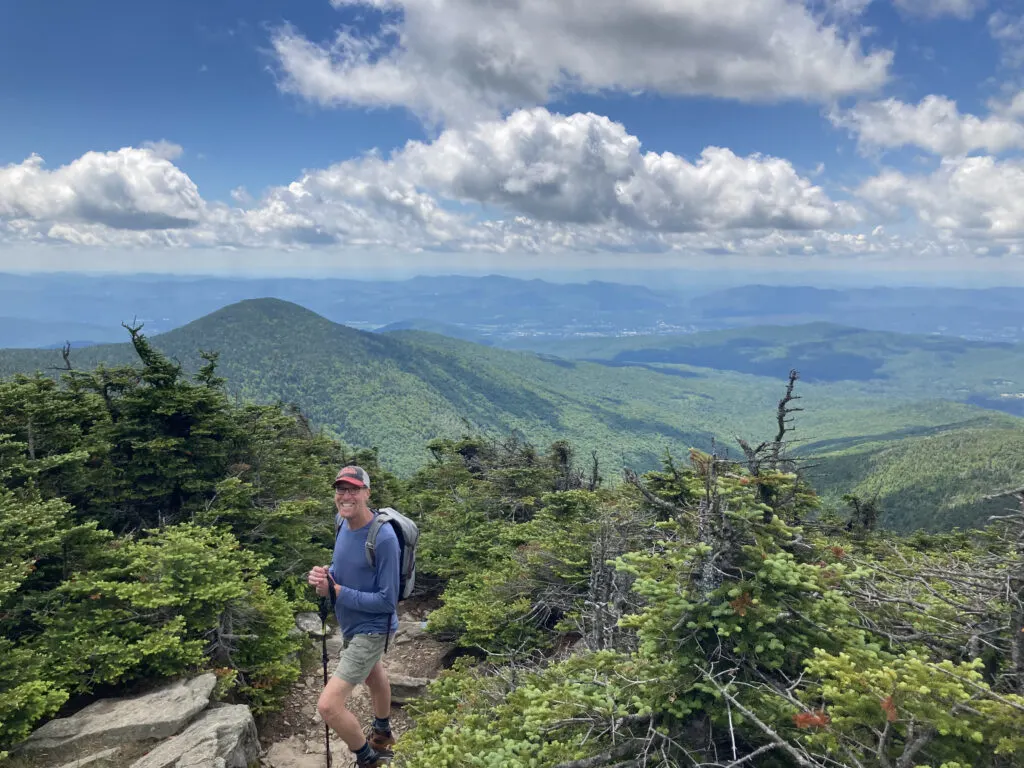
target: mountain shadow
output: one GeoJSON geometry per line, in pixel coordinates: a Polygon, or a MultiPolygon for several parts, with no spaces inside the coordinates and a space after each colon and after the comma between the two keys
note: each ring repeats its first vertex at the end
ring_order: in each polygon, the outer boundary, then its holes
{"type": "Polygon", "coordinates": [[[812,341],[781,347],[760,339],[746,338],[733,338],[721,344],[705,346],[679,346],[666,349],[649,348],[623,351],[613,357],[611,361],[626,364],[680,364],[782,379],[786,379],[792,368],[800,369],[803,380],[811,382],[863,381],[888,377],[880,372],[885,363],[883,358],[835,350],[830,341],[812,341]]]}

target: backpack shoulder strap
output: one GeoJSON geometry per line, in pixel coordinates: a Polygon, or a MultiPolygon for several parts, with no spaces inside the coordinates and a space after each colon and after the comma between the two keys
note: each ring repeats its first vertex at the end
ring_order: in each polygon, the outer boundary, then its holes
{"type": "Polygon", "coordinates": [[[365,550],[368,563],[371,568],[375,567],[375,557],[376,539],[380,529],[384,525],[389,521],[386,512],[382,513],[380,510],[372,510],[374,514],[374,519],[371,524],[367,537],[366,546],[365,550]]]}

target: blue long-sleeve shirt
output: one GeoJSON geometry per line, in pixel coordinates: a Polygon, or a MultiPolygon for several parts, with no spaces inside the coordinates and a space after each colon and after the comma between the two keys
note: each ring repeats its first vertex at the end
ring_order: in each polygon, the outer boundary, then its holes
{"type": "Polygon", "coordinates": [[[348,638],[356,634],[382,634],[397,631],[398,626],[397,607],[400,578],[400,550],[397,537],[390,525],[381,526],[376,539],[376,568],[371,568],[366,556],[365,547],[371,523],[353,531],[346,519],[339,530],[334,549],[330,574],[339,586],[335,611],[342,634],[348,638]]]}

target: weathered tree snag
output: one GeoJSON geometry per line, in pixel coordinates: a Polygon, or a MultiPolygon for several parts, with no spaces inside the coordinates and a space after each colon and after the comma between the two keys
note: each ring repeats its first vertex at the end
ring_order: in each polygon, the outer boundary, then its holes
{"type": "MultiPolygon", "coordinates": [[[[795,471],[795,463],[785,455],[787,433],[794,431],[792,413],[803,411],[804,409],[792,406],[793,401],[800,399],[794,392],[796,381],[800,378],[797,369],[791,369],[783,398],[779,401],[776,414],[778,430],[773,441],[760,443],[755,449],[744,439],[737,437],[738,442],[745,455],[748,471],[756,481],[761,475],[762,467],[774,471],[795,471]]],[[[764,520],[766,524],[771,522],[780,504],[780,500],[776,498],[776,491],[767,485],[758,482],[757,487],[759,501],[770,508],[764,512],[764,520]]]]}

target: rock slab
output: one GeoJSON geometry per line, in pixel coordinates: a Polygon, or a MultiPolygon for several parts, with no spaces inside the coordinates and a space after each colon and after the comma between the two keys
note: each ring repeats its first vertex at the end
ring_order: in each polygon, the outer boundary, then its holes
{"type": "Polygon", "coordinates": [[[409,676],[391,673],[390,678],[392,704],[405,704],[424,695],[431,681],[427,678],[409,676]]]}
{"type": "Polygon", "coordinates": [[[257,729],[249,708],[244,705],[231,705],[207,710],[182,732],[163,742],[143,757],[132,764],[131,768],[245,768],[258,763],[260,751],[257,729]]]}
{"type": "Polygon", "coordinates": [[[121,750],[114,746],[83,758],[72,761],[61,766],[58,768],[85,768],[85,766],[94,765],[98,763],[107,764],[113,760],[121,750]]]}
{"type": "Polygon", "coordinates": [[[68,753],[87,743],[91,749],[114,747],[133,742],[164,739],[174,735],[207,706],[217,679],[212,672],[190,680],[180,681],[149,693],[132,697],[99,700],[69,717],[52,720],[33,732],[29,738],[18,747],[18,753],[68,753]]]}
{"type": "Polygon", "coordinates": [[[308,752],[300,736],[292,736],[289,740],[273,744],[261,762],[267,768],[322,768],[325,764],[324,752],[308,752]]]}

